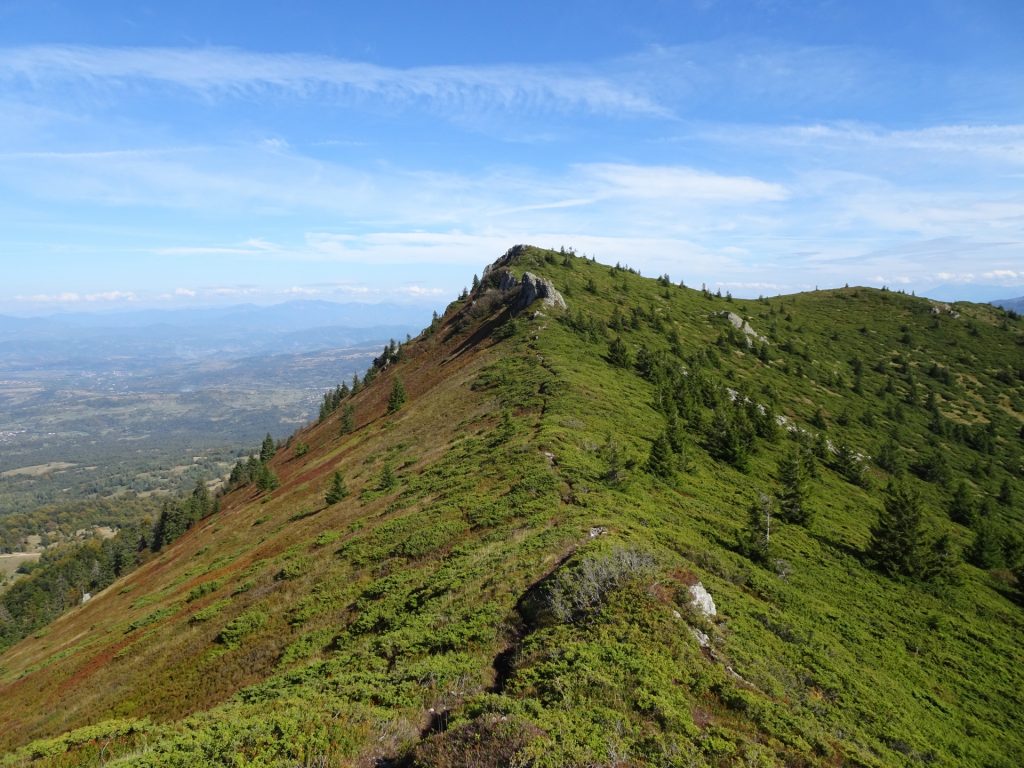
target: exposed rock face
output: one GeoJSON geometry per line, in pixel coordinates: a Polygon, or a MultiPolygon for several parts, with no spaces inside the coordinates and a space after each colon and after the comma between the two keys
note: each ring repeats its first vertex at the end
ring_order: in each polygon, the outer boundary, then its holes
{"type": "Polygon", "coordinates": [[[700,581],[689,587],[689,592],[691,596],[691,600],[690,605],[707,617],[713,617],[717,615],[717,610],[713,598],[700,581]]]}
{"type": "Polygon", "coordinates": [[[946,303],[933,303],[931,309],[931,313],[934,317],[945,313],[954,319],[959,319],[959,313],[946,303]]]}
{"type": "Polygon", "coordinates": [[[540,299],[545,307],[566,309],[567,305],[563,297],[549,280],[527,272],[522,275],[520,291],[512,307],[518,311],[531,305],[535,300],[540,299]]]}
{"type": "Polygon", "coordinates": [[[761,342],[767,342],[766,338],[755,332],[751,325],[741,317],[730,311],[726,311],[721,313],[733,327],[745,334],[748,347],[752,345],[755,340],[761,342]]]}
{"type": "MultiPolygon", "coordinates": [[[[502,272],[498,285],[499,290],[503,292],[510,292],[517,284],[517,280],[508,270],[502,272]]],[[[485,270],[485,276],[487,273],[485,270]]]]}
{"type": "Polygon", "coordinates": [[[485,271],[485,280],[491,285],[495,285],[504,294],[511,297],[510,301],[513,311],[518,312],[530,306],[538,299],[542,301],[544,307],[566,309],[567,305],[563,297],[550,280],[526,271],[518,281],[508,269],[500,269],[500,274],[493,274],[497,262],[485,271]]]}
{"type": "Polygon", "coordinates": [[[710,637],[705,633],[699,629],[692,627],[690,629],[691,633],[697,641],[701,648],[710,648],[711,644],[710,637]]]}

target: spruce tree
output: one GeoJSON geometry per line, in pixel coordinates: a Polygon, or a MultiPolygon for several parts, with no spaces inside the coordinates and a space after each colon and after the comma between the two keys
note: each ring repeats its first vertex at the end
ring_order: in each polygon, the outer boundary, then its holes
{"type": "Polygon", "coordinates": [[[397,478],[390,463],[386,463],[383,468],[380,477],[379,477],[377,489],[381,491],[385,491],[393,489],[397,484],[397,478]]]}
{"type": "Polygon", "coordinates": [[[346,404],[342,409],[340,421],[340,433],[343,435],[351,433],[354,428],[354,406],[351,404],[346,404]]]}
{"type": "Polygon", "coordinates": [[[894,475],[900,475],[903,470],[903,464],[900,449],[894,440],[890,438],[879,447],[875,460],[879,467],[894,475]]]}
{"type": "Polygon", "coordinates": [[[975,528],[975,538],[967,553],[969,562],[981,569],[990,569],[1003,565],[1003,555],[1002,538],[998,529],[990,518],[980,518],[977,522],[975,528]]]}
{"type": "Polygon", "coordinates": [[[803,465],[798,450],[792,449],[783,456],[778,465],[778,477],[781,488],[778,495],[779,515],[783,521],[807,526],[811,519],[811,513],[806,504],[806,482],[803,465]]]}
{"type": "Polygon", "coordinates": [[[268,433],[262,443],[259,458],[261,462],[265,463],[272,459],[276,452],[275,442],[270,433],[268,433]]]}
{"type": "Polygon", "coordinates": [[[406,401],[406,393],[401,378],[395,377],[388,402],[388,413],[394,413],[400,409],[406,401]]]}
{"type": "Polygon", "coordinates": [[[610,342],[608,359],[611,364],[623,368],[630,368],[632,364],[631,357],[629,351],[621,337],[617,336],[610,342]]]}
{"type": "Polygon", "coordinates": [[[663,432],[653,441],[647,464],[647,471],[662,479],[669,479],[673,476],[675,461],[670,441],[667,433],[663,432]]]}
{"type": "Polygon", "coordinates": [[[265,491],[271,491],[279,487],[279,481],[275,473],[264,463],[260,463],[258,472],[255,479],[258,489],[265,491]]]}
{"type": "Polygon", "coordinates": [[[975,511],[966,482],[962,480],[956,486],[948,507],[948,514],[951,520],[962,525],[970,526],[975,521],[975,511]]]}
{"type": "Polygon", "coordinates": [[[746,525],[741,534],[740,549],[749,558],[761,563],[768,562],[772,553],[771,535],[774,506],[772,498],[765,494],[760,494],[748,509],[746,525]]]}
{"type": "Polygon", "coordinates": [[[188,502],[188,516],[190,520],[189,525],[208,516],[211,510],[211,498],[207,486],[202,480],[198,480],[194,489],[188,502]]]}
{"type": "Polygon", "coordinates": [[[332,474],[330,485],[325,495],[325,501],[327,505],[333,505],[345,498],[349,493],[339,469],[332,474]]]}
{"type": "Polygon", "coordinates": [[[871,538],[868,549],[868,554],[878,568],[887,575],[915,578],[920,576],[926,561],[925,554],[927,546],[923,524],[923,514],[919,495],[902,482],[894,480],[890,482],[885,491],[884,507],[871,531],[871,538]]]}
{"type": "Polygon", "coordinates": [[[1012,486],[1008,478],[1004,478],[1001,485],[997,498],[1000,504],[1007,507],[1012,506],[1014,497],[1012,486]]]}

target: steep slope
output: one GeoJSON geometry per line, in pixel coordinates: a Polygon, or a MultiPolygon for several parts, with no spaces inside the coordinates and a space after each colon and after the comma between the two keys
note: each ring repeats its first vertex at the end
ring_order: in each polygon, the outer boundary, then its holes
{"type": "Polygon", "coordinates": [[[1020,557],[1024,388],[1023,326],[993,307],[938,305],[898,294],[855,288],[758,301],[734,301],[555,252],[516,247],[492,266],[470,297],[457,303],[352,397],[354,431],[341,435],[342,409],[296,435],[270,462],[282,485],[265,494],[250,484],[223,497],[220,510],[124,580],[0,657],[0,734],[9,765],[719,765],[1020,765],[1024,760],[1021,610],[1009,570],[1020,557]],[[922,497],[927,543],[945,531],[956,548],[973,548],[984,532],[999,545],[987,571],[963,563],[891,579],[866,555],[891,475],[922,497]],[[761,494],[784,496],[778,470],[790,454],[805,468],[809,522],[774,522],[766,552],[757,535],[761,494]],[[552,280],[569,309],[528,300],[518,279],[527,271],[552,280]],[[328,507],[323,495],[335,471],[342,472],[350,496],[328,507]],[[953,522],[946,515],[962,478],[971,509],[953,522]],[[387,400],[399,379],[409,400],[390,414],[387,400]],[[704,587],[718,606],[713,616],[693,600],[704,587]]]}

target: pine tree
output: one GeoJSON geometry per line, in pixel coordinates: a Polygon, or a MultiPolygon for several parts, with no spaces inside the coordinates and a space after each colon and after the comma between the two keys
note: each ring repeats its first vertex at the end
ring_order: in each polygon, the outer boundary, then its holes
{"type": "Polygon", "coordinates": [[[923,513],[919,496],[901,481],[891,481],[886,489],[884,507],[871,531],[871,539],[868,549],[868,555],[882,572],[890,576],[901,576],[915,578],[920,576],[925,562],[925,553],[927,546],[923,524],[923,513]]]}
{"type": "Polygon", "coordinates": [[[678,416],[674,401],[672,401],[672,407],[669,413],[666,433],[673,452],[676,457],[676,462],[677,468],[687,471],[688,467],[687,446],[686,433],[682,421],[678,416]]]}
{"type": "Polygon", "coordinates": [[[1004,478],[1001,485],[997,498],[1000,504],[1007,507],[1012,506],[1014,497],[1012,486],[1008,478],[1004,478]]]}
{"type": "Polygon", "coordinates": [[[934,587],[950,585],[959,583],[960,577],[958,570],[960,555],[953,543],[949,534],[945,533],[934,539],[926,554],[926,560],[920,575],[921,579],[934,587]]]}
{"type": "Polygon", "coordinates": [[[998,529],[990,518],[979,518],[975,526],[975,537],[971,547],[967,550],[968,562],[982,569],[990,569],[1003,565],[1003,555],[1002,538],[998,529]]]}
{"type": "Polygon", "coordinates": [[[866,488],[869,484],[869,480],[864,463],[860,456],[846,443],[841,443],[837,449],[834,459],[836,469],[847,481],[855,485],[866,488]]]}
{"type": "Polygon", "coordinates": [[[752,446],[752,430],[742,410],[731,410],[726,407],[720,407],[715,410],[707,437],[707,449],[714,458],[726,461],[742,471],[748,467],[748,459],[752,446]]]}
{"type": "Polygon", "coordinates": [[[342,409],[340,421],[340,433],[343,435],[351,433],[354,429],[354,406],[351,404],[346,404],[342,409]]]}
{"type": "Polygon", "coordinates": [[[975,509],[969,493],[968,487],[965,481],[961,480],[957,485],[950,501],[948,509],[948,514],[951,520],[960,524],[969,526],[975,521],[975,509]]]}
{"type": "Polygon", "coordinates": [[[768,562],[772,553],[771,535],[774,506],[772,498],[765,494],[760,494],[748,509],[746,526],[741,534],[740,549],[747,556],[753,560],[763,563],[768,562]]]}
{"type": "Polygon", "coordinates": [[[794,449],[788,452],[783,456],[778,465],[778,477],[781,488],[778,495],[779,513],[780,518],[786,522],[807,526],[811,519],[811,513],[806,504],[806,481],[803,465],[798,450],[794,449]]]}
{"type": "Polygon", "coordinates": [[[327,505],[333,505],[345,498],[349,493],[339,469],[332,474],[330,485],[325,495],[325,501],[327,505]]]}
{"type": "Polygon", "coordinates": [[[674,456],[668,435],[663,431],[654,441],[651,448],[647,464],[647,471],[663,479],[668,479],[672,477],[675,465],[674,456]]]}
{"type": "Polygon", "coordinates": [[[400,409],[406,401],[406,393],[401,378],[395,377],[388,402],[388,413],[394,413],[400,409]]]}
{"type": "Polygon", "coordinates": [[[265,491],[271,491],[279,487],[279,480],[276,475],[266,464],[261,462],[260,467],[255,479],[258,489],[265,491]]]}
{"type": "Polygon", "coordinates": [[[393,469],[390,463],[385,463],[378,481],[377,489],[381,491],[385,491],[393,489],[397,484],[397,478],[393,469]]]}
{"type": "Polygon", "coordinates": [[[189,525],[193,524],[209,515],[211,508],[211,499],[207,486],[202,480],[198,480],[194,489],[188,502],[188,509],[189,525]]]}
{"type": "Polygon", "coordinates": [[[613,365],[623,368],[630,368],[632,364],[631,357],[629,351],[621,337],[617,336],[610,342],[608,360],[613,365]]]}
{"type": "Polygon", "coordinates": [[[233,467],[228,480],[228,488],[234,488],[249,482],[249,478],[245,463],[240,458],[233,467]]]}
{"type": "Polygon", "coordinates": [[[903,464],[899,447],[894,440],[890,438],[879,447],[875,460],[879,467],[894,475],[900,475],[903,470],[903,464]]]}
{"type": "Polygon", "coordinates": [[[265,463],[272,459],[276,452],[276,448],[274,440],[268,432],[262,443],[259,458],[261,462],[265,463]]]}

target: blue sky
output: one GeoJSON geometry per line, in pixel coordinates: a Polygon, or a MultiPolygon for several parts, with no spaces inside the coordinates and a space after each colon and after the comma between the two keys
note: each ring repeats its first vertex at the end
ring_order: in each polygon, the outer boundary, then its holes
{"type": "Polygon", "coordinates": [[[536,3],[138,2],[0,1],[0,313],[313,299],[415,302],[440,307],[486,264],[514,243],[573,247],[580,253],[748,296],[854,283],[926,291],[945,284],[961,294],[1024,295],[1024,2],[707,0],[536,3]]]}

